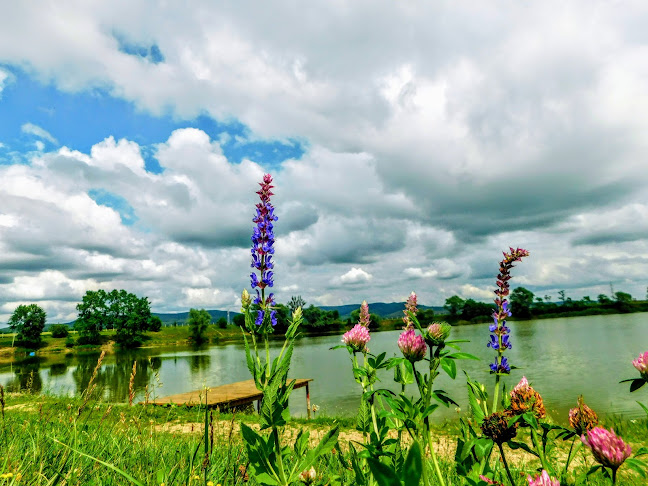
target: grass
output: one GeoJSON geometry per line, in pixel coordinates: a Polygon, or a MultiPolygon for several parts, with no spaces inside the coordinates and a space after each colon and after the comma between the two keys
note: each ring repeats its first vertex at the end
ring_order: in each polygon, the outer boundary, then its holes
{"type": "MultiPolygon", "coordinates": [[[[76,398],[33,395],[26,393],[5,395],[4,415],[0,420],[0,485],[121,485],[130,484],[153,485],[206,485],[210,480],[214,484],[230,485],[257,484],[252,477],[246,478],[248,464],[245,449],[240,437],[239,422],[255,425],[259,420],[255,414],[210,412],[211,424],[208,428],[206,455],[204,433],[205,413],[201,408],[167,407],[105,403],[95,390],[76,398]]],[[[291,419],[283,435],[284,444],[291,445],[299,428],[308,427],[313,437],[319,437],[337,423],[342,429],[339,450],[324,457],[316,466],[322,485],[330,483],[330,478],[340,476],[342,484],[354,484],[352,472],[345,466],[349,440],[360,440],[361,436],[354,428],[354,420],[320,416],[313,420],[291,419]]],[[[464,484],[454,470],[452,443],[456,441],[457,424],[438,425],[434,432],[439,442],[442,469],[449,485],[464,484]]],[[[635,447],[648,444],[648,425],[647,420],[631,422],[616,417],[604,425],[611,426],[635,447]]],[[[527,485],[525,478],[538,465],[519,452],[509,456],[518,486],[527,485]]],[[[576,474],[583,474],[593,463],[590,454],[582,447],[575,463],[576,474]]],[[[643,485],[646,481],[621,468],[618,485],[643,485]]],[[[595,486],[609,484],[596,473],[584,484],[595,486]]],[[[568,446],[560,444],[556,454],[568,446]]]]}

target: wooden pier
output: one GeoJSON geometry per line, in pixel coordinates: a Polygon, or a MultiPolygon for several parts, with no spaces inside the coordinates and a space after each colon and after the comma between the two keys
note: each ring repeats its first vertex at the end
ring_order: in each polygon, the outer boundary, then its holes
{"type": "MultiPolygon", "coordinates": [[[[207,393],[207,402],[206,404],[208,408],[227,408],[243,406],[250,404],[257,401],[257,411],[263,395],[256,387],[254,380],[248,380],[215,387],[209,387],[207,393]]],[[[163,406],[169,406],[173,404],[187,406],[205,406],[205,394],[204,390],[199,390],[158,398],[147,404],[163,406]]],[[[312,379],[295,379],[294,389],[305,387],[306,391],[306,397],[307,415],[310,420],[311,413],[309,383],[312,379]]],[[[288,382],[293,381],[289,379],[288,382]]]]}

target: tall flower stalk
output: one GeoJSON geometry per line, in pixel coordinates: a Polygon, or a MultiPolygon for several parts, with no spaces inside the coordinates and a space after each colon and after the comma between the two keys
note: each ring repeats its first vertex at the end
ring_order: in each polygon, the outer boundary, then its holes
{"type": "Polygon", "coordinates": [[[256,213],[253,219],[255,226],[252,233],[251,266],[254,270],[250,274],[251,289],[256,293],[254,297],[245,289],[241,295],[242,310],[245,320],[244,338],[247,364],[257,387],[263,394],[259,411],[261,430],[271,429],[268,439],[241,423],[241,428],[254,474],[266,484],[275,484],[286,486],[297,481],[301,473],[311,467],[319,455],[328,453],[336,443],[338,432],[337,427],[324,436],[314,453],[306,454],[308,435],[300,433],[299,445],[294,448],[296,457],[291,467],[284,457],[288,454],[280,442],[279,428],[284,426],[289,416],[288,401],[294,385],[294,380],[288,381],[287,377],[296,335],[302,320],[302,309],[298,308],[294,311],[286,333],[284,343],[278,357],[271,361],[268,336],[277,324],[277,314],[273,307],[275,303],[273,292],[266,294],[266,290],[274,286],[274,222],[278,220],[270,199],[273,194],[272,175],[265,174],[257,192],[260,200],[256,205],[256,213]],[[265,351],[265,360],[261,359],[256,336],[263,338],[265,351]],[[245,331],[249,333],[252,343],[251,351],[245,331]]]}
{"type": "Polygon", "coordinates": [[[500,263],[499,272],[496,283],[498,288],[494,292],[496,296],[495,301],[496,309],[493,315],[494,323],[490,325],[490,340],[486,345],[497,352],[494,362],[490,364],[490,371],[496,375],[496,380],[492,408],[492,413],[497,412],[497,407],[501,374],[505,375],[509,374],[511,369],[507,357],[503,355],[506,349],[511,349],[512,345],[510,341],[510,328],[506,326],[506,319],[511,316],[509,305],[507,298],[510,292],[509,280],[511,279],[510,271],[514,267],[513,263],[529,255],[528,251],[520,248],[514,249],[510,246],[510,253],[503,252],[504,258],[500,263]]]}

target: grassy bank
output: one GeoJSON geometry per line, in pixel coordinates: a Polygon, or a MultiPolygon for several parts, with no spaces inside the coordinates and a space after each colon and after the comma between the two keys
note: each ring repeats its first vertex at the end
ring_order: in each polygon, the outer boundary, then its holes
{"type": "MultiPolygon", "coordinates": [[[[120,485],[131,484],[154,485],[226,485],[258,484],[247,474],[248,461],[240,435],[239,422],[244,422],[258,428],[256,415],[242,413],[230,414],[211,411],[206,435],[204,410],[180,407],[164,408],[145,405],[112,404],[103,402],[96,390],[79,399],[20,394],[6,394],[1,426],[0,485],[18,484],[41,485],[120,485]]],[[[292,445],[299,429],[305,427],[311,430],[314,442],[334,424],[340,424],[342,429],[335,453],[325,456],[315,467],[318,474],[318,484],[354,484],[348,461],[349,441],[361,440],[361,436],[354,428],[353,420],[321,417],[311,421],[292,419],[282,437],[283,444],[292,445]]],[[[454,447],[457,431],[455,423],[435,427],[437,449],[441,456],[441,466],[449,484],[462,484],[454,471],[454,447]]],[[[611,426],[636,448],[648,443],[648,423],[644,421],[626,421],[609,418],[606,426],[611,426]]],[[[528,455],[517,451],[509,457],[518,485],[526,485],[525,476],[538,466],[528,455]]],[[[584,474],[593,464],[590,453],[582,448],[575,459],[575,475],[584,474]]],[[[621,468],[619,478],[619,485],[643,485],[646,481],[621,468]]],[[[596,486],[608,483],[595,474],[585,484],[596,486]]],[[[565,454],[569,444],[560,444],[555,454],[565,454]]]]}

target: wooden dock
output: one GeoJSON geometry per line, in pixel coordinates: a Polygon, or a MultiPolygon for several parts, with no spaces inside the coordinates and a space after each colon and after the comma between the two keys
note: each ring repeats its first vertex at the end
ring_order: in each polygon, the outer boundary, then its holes
{"type": "MultiPolygon", "coordinates": [[[[256,401],[258,410],[263,395],[256,387],[254,380],[249,380],[208,388],[206,404],[208,408],[229,408],[243,406],[250,404],[256,401]]],[[[187,406],[205,406],[205,394],[204,390],[199,390],[158,398],[147,403],[150,405],[169,406],[173,404],[187,406]]],[[[309,420],[311,415],[309,384],[314,379],[295,379],[294,389],[305,387],[306,391],[306,399],[307,413],[309,420]]]]}

